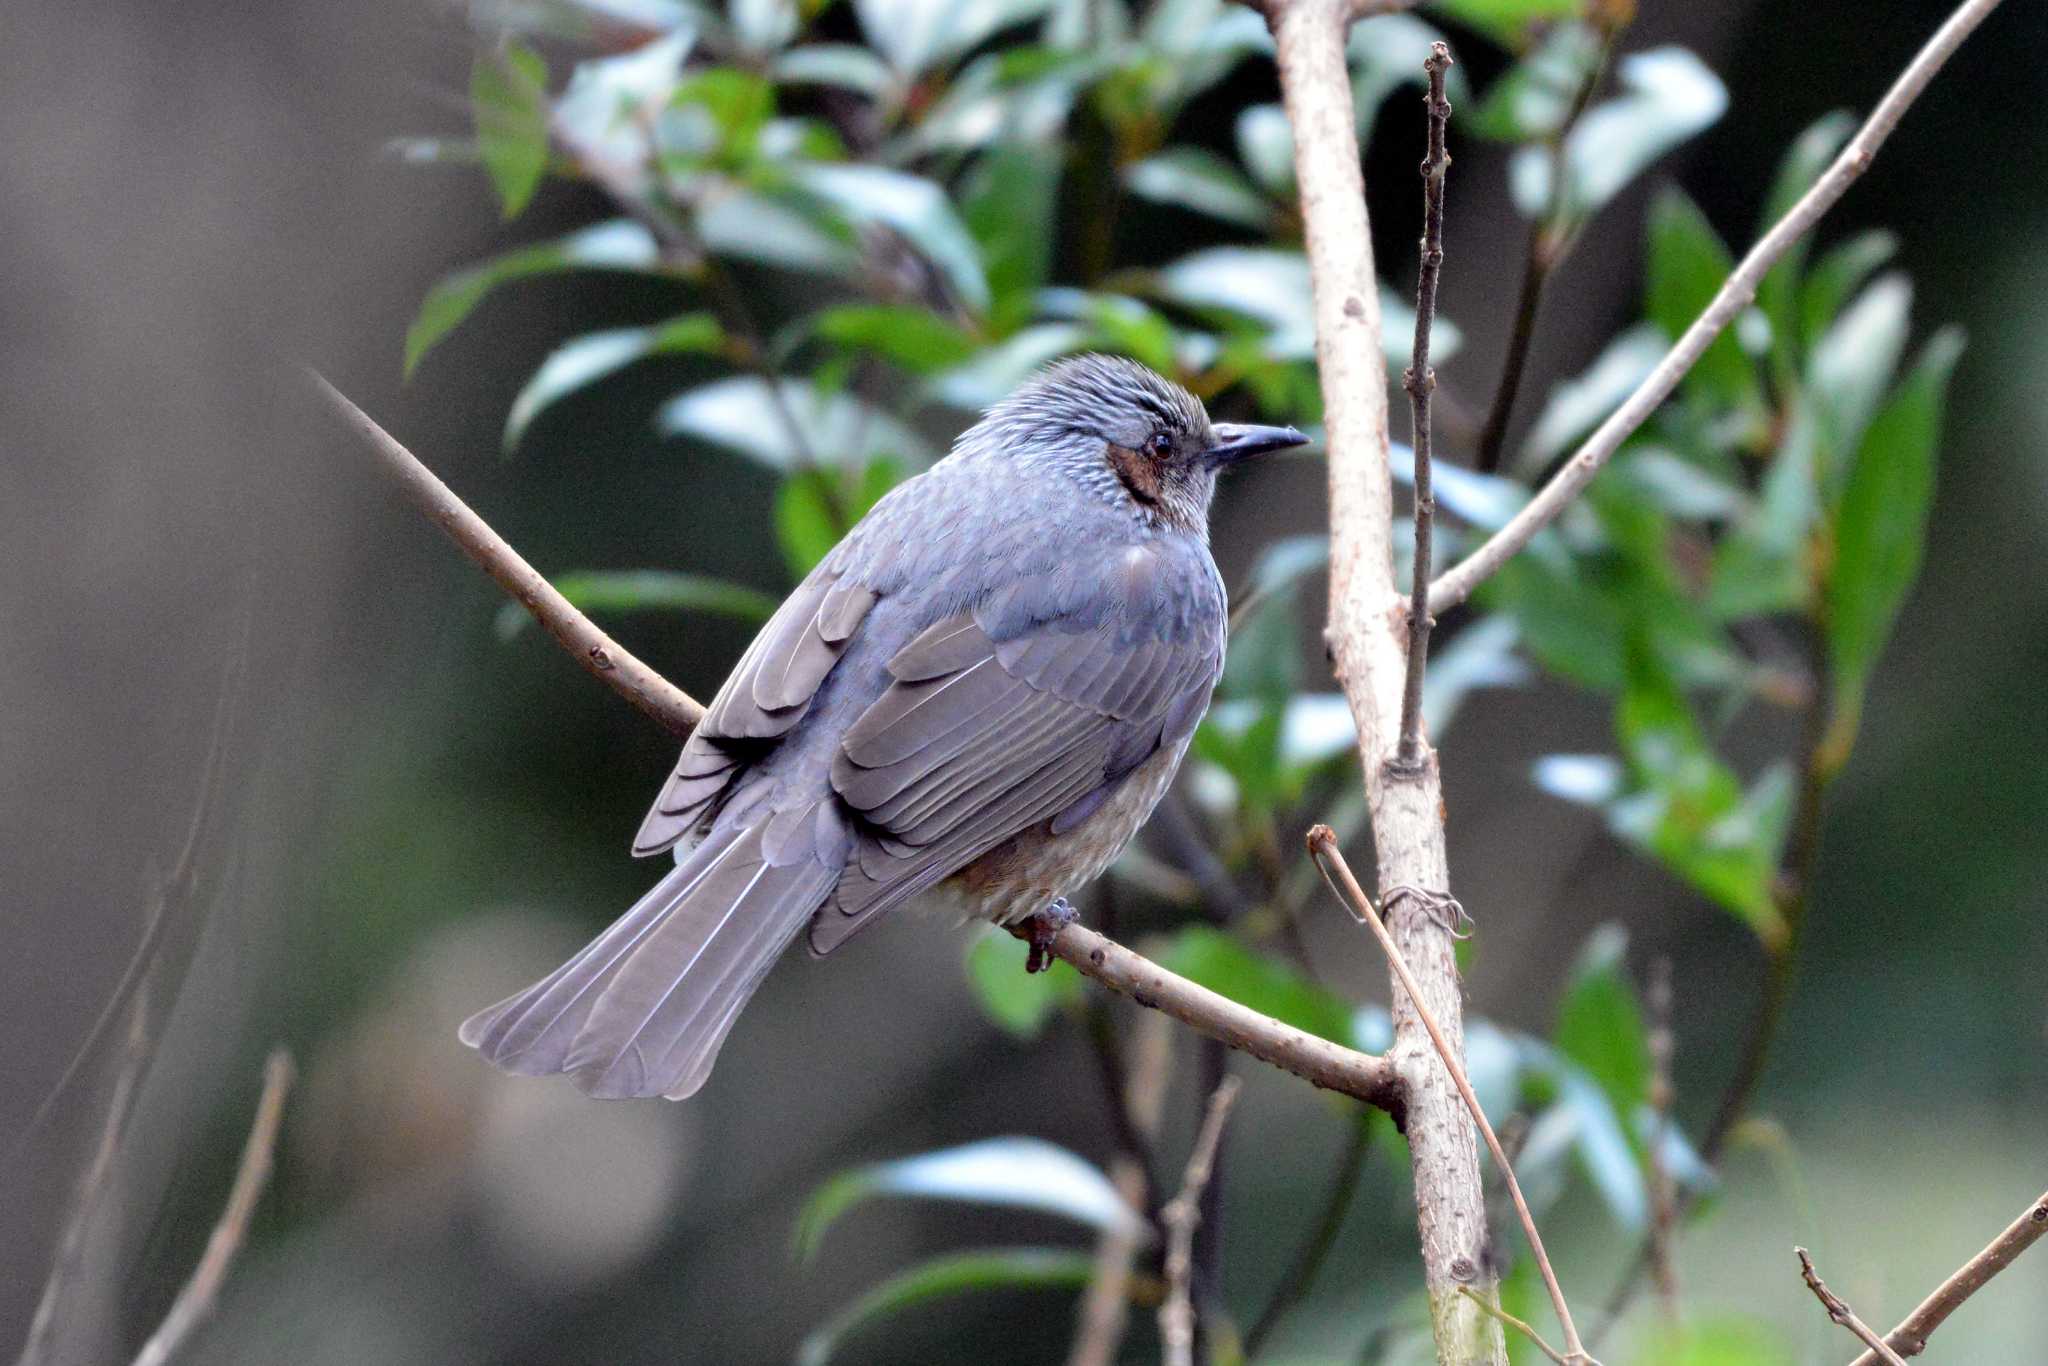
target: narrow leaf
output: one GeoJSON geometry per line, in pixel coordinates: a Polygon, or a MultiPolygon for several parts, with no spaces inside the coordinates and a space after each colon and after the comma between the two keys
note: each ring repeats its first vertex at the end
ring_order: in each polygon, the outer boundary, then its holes
{"type": "Polygon", "coordinates": [[[1027,946],[1008,932],[991,926],[975,936],[968,947],[966,962],[968,979],[976,1000],[990,1019],[1016,1039],[1031,1039],[1039,1035],[1055,1010],[1082,997],[1082,978],[1068,963],[1055,960],[1048,969],[1034,974],[1026,971],[1027,946]]]}
{"type": "MultiPolygon", "coordinates": [[[[1657,159],[1713,124],[1728,104],[1725,86],[1694,54],[1684,48],[1667,46],[1631,54],[1620,62],[1616,72],[1624,93],[1589,110],[1573,128],[1566,141],[1563,217],[1567,223],[1582,223],[1657,159]]],[[[1515,203],[1525,216],[1537,217],[1551,204],[1551,157],[1546,149],[1529,145],[1518,152],[1510,164],[1510,187],[1515,203]]]]}
{"type": "Polygon", "coordinates": [[[971,1291],[994,1289],[1077,1289],[1088,1284],[1093,1274],[1093,1258],[1089,1253],[1043,1248],[1005,1248],[950,1254],[911,1267],[870,1290],[807,1336],[796,1354],[798,1366],[826,1366],[845,1339],[876,1322],[923,1303],[971,1291]]]}
{"type": "Polygon", "coordinates": [[[1352,1029],[1352,1012],[1343,1002],[1307,980],[1297,970],[1268,955],[1257,954],[1230,935],[1208,926],[1190,926],[1178,931],[1160,959],[1168,968],[1241,1004],[1323,1038],[1348,1044],[1352,1029]]]}
{"type": "Polygon", "coordinates": [[[685,436],[731,448],[779,471],[799,467],[805,455],[824,463],[866,462],[893,455],[921,465],[929,458],[927,443],[892,417],[848,393],[825,393],[806,381],[784,378],[773,392],[762,379],[737,376],[689,390],[664,404],[656,418],[657,429],[666,435],[685,436]]]}
{"type": "Polygon", "coordinates": [[[471,67],[470,96],[478,150],[499,197],[505,219],[516,217],[532,199],[546,168],[548,146],[545,62],[535,51],[513,42],[500,54],[479,54],[471,67]]]}
{"type": "Polygon", "coordinates": [[[1579,1064],[1604,1092],[1621,1114],[1631,1114],[1648,1099],[1651,1065],[1642,1010],[1626,974],[1627,931],[1615,923],[1597,928],[1585,943],[1573,967],[1558,1011],[1553,1040],[1564,1055],[1579,1064]]]}
{"type": "MultiPolygon", "coordinates": [[[[1708,305],[1734,268],[1734,258],[1697,205],[1677,187],[1666,187],[1653,201],[1648,220],[1646,311],[1649,319],[1669,340],[1675,341],[1708,305]]],[[[1718,407],[1735,406],[1748,410],[1760,409],[1762,401],[1755,369],[1731,327],[1714,340],[1683,381],[1687,393],[1718,407]]]]}
{"type": "Polygon", "coordinates": [[[577,337],[553,351],[519,392],[509,411],[502,444],[507,452],[516,447],[534,418],[554,402],[642,359],[659,354],[718,353],[726,343],[723,332],[713,315],[700,312],[683,315],[660,324],[610,330],[577,337]]]}

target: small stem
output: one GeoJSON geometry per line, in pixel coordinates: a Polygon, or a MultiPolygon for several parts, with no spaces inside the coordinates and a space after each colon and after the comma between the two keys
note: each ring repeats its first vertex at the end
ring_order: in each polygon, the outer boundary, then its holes
{"type": "Polygon", "coordinates": [[[1653,1278],[1666,1321],[1676,1323],[1680,1316],[1680,1298],[1672,1247],[1677,1219],[1675,1188],[1663,1150],[1671,1135],[1671,1112],[1676,1098],[1671,1069],[1675,1045],[1672,1021],[1673,996],[1671,960],[1661,955],[1653,963],[1647,999],[1650,1017],[1648,1045],[1652,1071],[1649,1099],[1653,1117],[1648,1153],[1652,1218],[1649,1236],[1653,1278]]]}
{"type": "Polygon", "coordinates": [[[1369,1112],[1361,1111],[1353,1115],[1349,1133],[1329,1182],[1328,1192],[1320,1203],[1322,1213],[1307,1235],[1244,1339],[1243,1348],[1247,1360],[1255,1360],[1264,1342],[1283,1317],[1308,1295],[1320,1270],[1334,1246],[1357,1193],[1372,1139],[1373,1127],[1369,1112]]]}
{"type": "MultiPolygon", "coordinates": [[[[1189,1285],[1199,1307],[1195,1321],[1195,1359],[1199,1366],[1205,1366],[1217,1356],[1210,1328],[1221,1308],[1225,1246],[1223,1216],[1227,1150],[1219,1133],[1197,1201],[1197,1216],[1192,1232],[1192,1267],[1189,1285]]],[[[1198,1086],[1200,1093],[1215,1096],[1228,1081],[1228,1048],[1218,1040],[1203,1039],[1198,1050],[1198,1086]]]]}
{"type": "Polygon", "coordinates": [[[1445,1067],[1494,1158],[1513,1201],[1565,1337],[1564,1360],[1575,1366],[1589,1366],[1594,1362],[1582,1344],[1568,1306],[1510,1161],[1482,1109],[1457,1057],[1427,1006],[1390,933],[1348,866],[1329,826],[1317,825],[1307,835],[1308,848],[1334,892],[1374,934],[1425,1027],[1445,1067]]]}
{"type": "Polygon", "coordinates": [[[1191,1294],[1193,1236],[1201,1219],[1199,1207],[1203,1191],[1209,1183],[1222,1129],[1241,1086],[1235,1078],[1226,1077],[1209,1098],[1205,1117],[1188,1161],[1180,1193],[1163,1208],[1160,1218],[1168,1237],[1165,1265],[1167,1293],[1159,1311],[1162,1357],[1167,1366],[1192,1366],[1196,1317],[1191,1294]]]}
{"type": "Polygon", "coordinates": [[[1434,502],[1431,486],[1431,398],[1436,382],[1430,363],[1430,340],[1443,257],[1444,192],[1449,162],[1445,139],[1451,107],[1445,95],[1445,76],[1453,61],[1446,43],[1438,41],[1426,61],[1427,153],[1421,165],[1425,206],[1411,363],[1404,375],[1404,387],[1410,399],[1414,490],[1414,549],[1406,667],[1395,768],[1405,774],[1419,771],[1422,764],[1421,713],[1424,676],[1432,619],[1429,609],[1434,502]]]}
{"type": "Polygon", "coordinates": [[[1804,1247],[1794,1247],[1803,1280],[1821,1304],[1832,1322],[1848,1330],[1866,1345],[1886,1366],[1905,1366],[1904,1360],[1894,1351],[1838,1296],[1831,1291],[1820,1278],[1808,1252],[1804,1247]]]}

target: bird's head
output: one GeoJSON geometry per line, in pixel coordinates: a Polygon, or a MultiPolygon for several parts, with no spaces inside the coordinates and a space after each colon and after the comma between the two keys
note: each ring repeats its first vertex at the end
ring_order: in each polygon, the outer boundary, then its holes
{"type": "Polygon", "coordinates": [[[1083,355],[1048,367],[989,413],[990,425],[1001,430],[1013,453],[1049,461],[1107,495],[1127,501],[1135,515],[1197,532],[1203,529],[1217,474],[1226,467],[1251,456],[1304,444],[1307,438],[1293,428],[1211,422],[1201,402],[1186,390],[1136,361],[1104,355],[1083,355]]]}

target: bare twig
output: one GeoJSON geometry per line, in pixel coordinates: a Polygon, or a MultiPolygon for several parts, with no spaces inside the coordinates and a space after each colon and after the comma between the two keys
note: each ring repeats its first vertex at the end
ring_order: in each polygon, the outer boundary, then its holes
{"type": "Polygon", "coordinates": [[[1671,1136],[1671,1113],[1675,1098],[1671,1067],[1675,1044],[1672,1023],[1673,994],[1671,960],[1661,955],[1653,963],[1647,998],[1650,1020],[1648,1048],[1652,1069],[1649,1098],[1653,1117],[1650,1140],[1647,1146],[1652,1209],[1649,1236],[1651,1272],[1666,1319],[1676,1321],[1679,1316],[1680,1300],[1672,1247],[1677,1217],[1675,1190],[1664,1149],[1671,1136]]]}
{"type": "Polygon", "coordinates": [[[1473,467],[1483,472],[1494,472],[1500,464],[1507,431],[1531,350],[1543,292],[1549,278],[1568,253],[1572,241],[1562,222],[1566,202],[1569,137],[1590,104],[1612,50],[1620,24],[1604,24],[1601,47],[1592,66],[1587,70],[1562,121],[1550,137],[1550,197],[1542,212],[1531,224],[1512,327],[1501,370],[1475,449],[1473,467]]]}
{"type": "Polygon", "coordinates": [[[289,1053],[280,1046],[272,1050],[265,1063],[263,1087],[226,1207],[215,1226],[198,1265],[175,1299],[165,1318],[135,1357],[135,1366],[165,1366],[212,1310],[270,1176],[285,1100],[295,1074],[289,1053]]]}
{"type": "MultiPolygon", "coordinates": [[[[1125,1220],[1106,1230],[1098,1242],[1094,1270],[1079,1312],[1079,1324],[1067,1366],[1113,1366],[1124,1336],[1128,1319],[1132,1265],[1145,1232],[1142,1226],[1125,1220]]],[[[1137,1140],[1147,1144],[1158,1132],[1172,1056],[1171,1024],[1166,1016],[1148,1011],[1139,1017],[1135,1054],[1116,1104],[1137,1140]]],[[[1111,1159],[1109,1177],[1129,1205],[1151,1211],[1150,1176],[1140,1155],[1124,1150],[1111,1159]]]]}
{"type": "MultiPolygon", "coordinates": [[[[1995,1239],[1945,1281],[1883,1339],[1901,1357],[1914,1357],[1925,1351],[1929,1338],[1960,1306],[2048,1232],[2048,1193],[2042,1194],[1995,1239]]],[[[1877,1366],[1883,1358],[1873,1351],[1859,1357],[1851,1366],[1877,1366]]]]}
{"type": "MultiPolygon", "coordinates": [[[[1394,1067],[1385,1059],[1356,1051],[1306,1033],[1212,991],[1077,923],[1066,926],[1050,941],[1049,952],[1107,988],[1182,1022],[1201,1034],[1296,1075],[1321,1088],[1339,1092],[1386,1110],[1399,1120],[1405,1112],[1405,1089],[1394,1067]]],[[[1030,934],[1027,921],[1012,930],[1022,938],[1030,934]]]]}
{"type": "Polygon", "coordinates": [[[1434,42],[1426,62],[1427,152],[1420,166],[1424,185],[1424,226],[1420,254],[1412,360],[1404,375],[1404,387],[1410,399],[1413,464],[1414,553],[1404,688],[1395,764],[1402,773],[1414,773],[1421,768],[1421,717],[1424,676],[1432,622],[1428,601],[1432,564],[1433,523],[1431,399],[1437,380],[1430,363],[1430,339],[1443,256],[1444,191],[1449,161],[1445,143],[1451,107],[1445,95],[1445,75],[1453,60],[1445,42],[1434,42]]]}
{"type": "Polygon", "coordinates": [[[1540,1350],[1546,1358],[1563,1366],[1573,1366],[1572,1362],[1548,1343],[1532,1325],[1500,1308],[1466,1287],[1460,1286],[1459,1290],[1461,1294],[1471,1299],[1482,1312],[1516,1331],[1540,1350]]]}
{"type": "Polygon", "coordinates": [[[1922,48],[1825,173],[1752,248],[1695,321],[1628,399],[1610,415],[1530,502],[1503,527],[1431,586],[1430,605],[1438,612],[1465,600],[1475,587],[1527,544],[1535,533],[1557,517],[1616,450],[1670,394],[1724,328],[1750,304],[1764,275],[1841,197],[1870,164],[1903,115],[1962,42],[1998,4],[2000,0],[1965,0],[1922,48]]]}
{"type": "Polygon", "coordinates": [[[318,374],[308,371],[312,381],[331,406],[372,449],[411,501],[444,531],[468,557],[532,614],[546,632],[587,670],[679,738],[687,736],[702,717],[705,708],[602,632],[398,441],[318,374]]]}
{"type": "Polygon", "coordinates": [[[1848,1304],[1830,1290],[1820,1278],[1808,1252],[1804,1247],[1794,1247],[1804,1282],[1819,1301],[1832,1322],[1846,1329],[1867,1345],[1879,1360],[1891,1366],[1905,1366],[1903,1359],[1880,1339],[1872,1329],[1857,1316],[1848,1304]]]}
{"type": "MultiPolygon", "coordinates": [[[[1381,883],[1440,890],[1449,887],[1439,773],[1433,752],[1424,747],[1422,772],[1393,778],[1386,767],[1396,753],[1406,659],[1402,628],[1405,603],[1394,581],[1391,480],[1383,332],[1345,45],[1350,7],[1341,0],[1270,0],[1265,10],[1274,40],[1283,103],[1291,129],[1315,319],[1317,368],[1325,421],[1330,509],[1330,618],[1325,640],[1354,722],[1381,883]]],[[[1499,1326],[1455,1291],[1462,1284],[1491,1295],[1496,1280],[1485,1255],[1485,1199],[1472,1123],[1457,1097],[1439,1084],[1433,1046],[1405,992],[1394,992],[1394,1043],[1385,1060],[1403,1081],[1420,1253],[1439,1362],[1506,1366],[1506,1344],[1499,1326]]],[[[1427,1005],[1455,1050],[1462,1048],[1463,1002],[1452,940],[1424,905],[1404,905],[1391,927],[1427,1005]]]]}
{"type": "Polygon", "coordinates": [[[1194,1233],[1200,1221],[1199,1209],[1203,1190],[1208,1183],[1225,1121],[1241,1086],[1236,1078],[1226,1077],[1213,1093],[1185,1170],[1183,1185],[1178,1195],[1162,1209],[1160,1218],[1168,1236],[1165,1263],[1167,1293],[1158,1314],[1165,1366],[1192,1366],[1195,1319],[1190,1287],[1194,1233]]]}
{"type": "Polygon", "coordinates": [[[1330,828],[1318,825],[1307,836],[1308,851],[1322,869],[1334,893],[1349,906],[1355,916],[1372,931],[1417,1010],[1452,1081],[1493,1156],[1511,1196],[1565,1337],[1564,1360],[1575,1366],[1589,1366],[1594,1360],[1583,1347],[1562,1291],[1508,1157],[1479,1104],[1462,1065],[1427,1006],[1419,1000],[1419,990],[1392,937],[1350,869],[1330,828]]]}
{"type": "Polygon", "coordinates": [[[1320,1214],[1245,1337],[1242,1347],[1246,1360],[1256,1360],[1261,1347],[1282,1318],[1308,1295],[1322,1266],[1336,1242],[1357,1192],[1373,1134],[1373,1122],[1368,1111],[1359,1111],[1350,1116],[1350,1134],[1342,1148],[1325,1197],[1318,1204],[1320,1214]]]}

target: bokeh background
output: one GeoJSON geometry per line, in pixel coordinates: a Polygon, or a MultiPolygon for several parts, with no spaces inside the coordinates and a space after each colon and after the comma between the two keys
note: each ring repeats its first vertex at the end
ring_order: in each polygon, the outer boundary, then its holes
{"type": "MultiPolygon", "coordinates": [[[[6,1249],[0,1340],[21,1341],[108,1101],[119,1037],[70,1072],[173,878],[163,949],[177,969],[150,1008],[160,1043],[89,1249],[64,1359],[124,1360],[185,1276],[222,1201],[267,1047],[284,1040],[301,1064],[271,1192],[195,1360],[211,1362],[739,1362],[787,1360],[810,1329],[896,1266],[949,1247],[1087,1238],[1044,1216],[904,1203],[860,1209],[802,1266],[790,1238],[803,1197],[846,1165],[1002,1134],[1038,1135],[1102,1161],[1112,1143],[1084,1030],[1067,1020],[1023,1046],[986,1021],[960,969],[966,934],[903,916],[823,964],[792,956],[739,1026],[710,1090],[690,1104],[595,1105],[564,1085],[498,1077],[454,1042],[461,1017],[547,968],[633,900],[651,875],[624,852],[672,743],[535,635],[497,636],[498,594],[389,490],[307,393],[298,366],[314,364],[412,446],[538,565],[689,568],[779,592],[766,474],[727,452],[655,435],[647,419],[676,373],[644,366],[538,424],[514,461],[498,454],[504,411],[535,363],[566,333],[651,316],[628,282],[563,275],[497,294],[402,385],[399,343],[426,287],[453,265],[603,217],[596,194],[555,185],[509,227],[475,168],[411,168],[380,150],[401,134],[460,131],[475,36],[455,8],[351,0],[315,5],[8,6],[0,26],[0,686],[0,980],[6,1249]]],[[[1802,1242],[1866,1318],[1891,1322],[2042,1189],[2048,1165],[2048,866],[2040,679],[2048,666],[2043,367],[2048,360],[2048,185],[2039,173],[2042,12],[2011,4],[1966,46],[1822,232],[1889,226],[1916,286],[1915,332],[1958,321],[1970,335],[1948,413],[1927,568],[1877,677],[1853,764],[1830,798],[1809,946],[1758,1105],[1780,1136],[1733,1152],[1719,1202],[1678,1256],[1688,1307],[1760,1319],[1796,1361],[1840,1360],[1846,1343],[1799,1286],[1788,1249],[1802,1242]]],[[[1704,1123],[1758,989],[1754,940],[1528,778],[1538,755],[1608,747],[1608,704],[1553,682],[1475,694],[1443,744],[1456,889],[1483,927],[1466,977],[1472,1013],[1541,1033],[1586,934],[1607,920],[1629,927],[1632,961],[1674,960],[1679,1118],[1704,1123]]],[[[1867,109],[1945,9],[1818,0],[1801,6],[1645,4],[1626,44],[1686,43],[1728,82],[1729,112],[1610,207],[1552,284],[1524,410],[1587,363],[1635,306],[1643,204],[1658,182],[1682,183],[1731,242],[1745,244],[1784,144],[1828,108],[1867,109]]],[[[1231,1144],[1225,1302],[1254,1314],[1315,1209],[1347,1127],[1329,1102],[1290,1079],[1238,1062],[1248,1087],[1231,1144]]],[[[1336,1250],[1275,1359],[1353,1361],[1417,1290],[1405,1158],[1382,1140],[1336,1250]]],[[[1525,229],[1504,195],[1502,149],[1455,137],[1444,308],[1466,339],[1446,378],[1484,392],[1503,348],[1525,229]]],[[[1069,1294],[1021,1291],[936,1302],[849,1342],[844,1361],[1058,1360],[1072,1331],[1069,1294]]],[[[1249,471],[1225,485],[1215,518],[1218,561],[1236,585],[1265,540],[1319,526],[1322,471],[1313,457],[1249,471]]],[[[2021,1363],[2048,1353],[2048,1260],[2023,1262],[1944,1329],[1934,1360],[2021,1363]]],[[[1417,102],[1390,104],[1367,162],[1384,273],[1412,280],[1417,102]]],[[[747,631],[722,617],[642,615],[617,633],[696,696],[712,692],[747,631]]],[[[1548,1215],[1552,1252],[1584,1316],[1634,1245],[1576,1186],[1548,1215]]],[[[1358,1004],[1384,1000],[1384,971],[1341,915],[1318,913],[1306,929],[1323,976],[1358,1004]]],[[[1187,215],[1134,203],[1118,225],[1130,251],[1164,260],[1206,237],[1187,215]]],[[[1228,107],[1273,96],[1271,63],[1255,57],[1206,98],[1228,107]]],[[[1180,1068],[1161,1148],[1176,1171],[1199,1100],[1180,1068]]],[[[1129,1359],[1154,1349],[1141,1311],[1129,1359]]]]}

